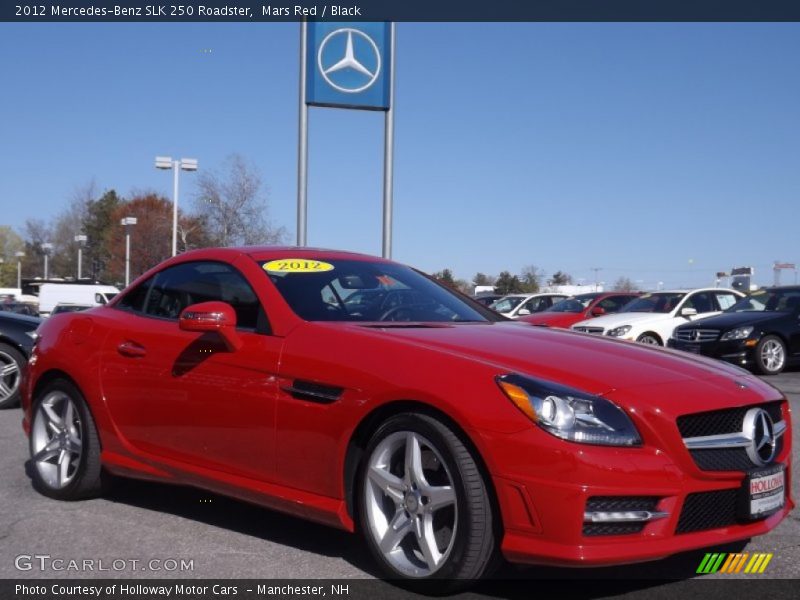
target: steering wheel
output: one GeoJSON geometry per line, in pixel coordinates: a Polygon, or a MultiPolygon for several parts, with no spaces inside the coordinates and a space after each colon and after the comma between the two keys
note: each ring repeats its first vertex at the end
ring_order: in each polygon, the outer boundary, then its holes
{"type": "Polygon", "coordinates": [[[385,311],[379,316],[378,321],[411,321],[411,316],[410,305],[399,305],[391,307],[385,311]]]}
{"type": "Polygon", "coordinates": [[[419,308],[429,307],[431,305],[424,303],[411,303],[392,307],[382,313],[378,319],[378,321],[412,321],[412,317],[413,311],[419,308]],[[395,317],[390,319],[389,317],[395,317]]]}

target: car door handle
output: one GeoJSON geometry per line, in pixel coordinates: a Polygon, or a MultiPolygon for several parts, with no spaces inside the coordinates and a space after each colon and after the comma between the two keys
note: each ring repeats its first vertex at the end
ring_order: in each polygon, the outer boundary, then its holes
{"type": "Polygon", "coordinates": [[[133,342],[128,341],[120,344],[117,349],[120,354],[127,357],[138,358],[144,357],[146,354],[146,349],[140,345],[133,342]]]}

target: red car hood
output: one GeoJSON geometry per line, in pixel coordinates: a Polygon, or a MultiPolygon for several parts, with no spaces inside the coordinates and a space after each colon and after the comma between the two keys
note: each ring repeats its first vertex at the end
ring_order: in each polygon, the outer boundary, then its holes
{"type": "Polygon", "coordinates": [[[520,318],[519,321],[536,325],[544,325],[554,327],[568,328],[573,324],[585,319],[586,318],[583,312],[579,313],[557,312],[548,312],[544,312],[538,313],[520,318]]]}
{"type": "Polygon", "coordinates": [[[781,397],[775,389],[742,370],[724,363],[676,351],[648,347],[638,344],[556,329],[534,327],[518,323],[476,324],[432,326],[380,326],[347,325],[371,336],[390,337],[399,342],[476,360],[496,367],[499,372],[517,372],[564,384],[590,393],[601,394],[635,387],[696,382],[718,383],[730,387],[732,380],[747,381],[748,388],[768,396],[781,397]]]}

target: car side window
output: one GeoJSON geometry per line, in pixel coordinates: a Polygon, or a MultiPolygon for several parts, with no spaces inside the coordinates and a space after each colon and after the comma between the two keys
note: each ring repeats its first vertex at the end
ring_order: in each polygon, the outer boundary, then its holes
{"type": "Polygon", "coordinates": [[[541,304],[542,298],[533,298],[526,302],[522,307],[532,313],[539,311],[541,304]]]}
{"type": "Polygon", "coordinates": [[[725,310],[729,308],[735,304],[738,299],[738,297],[728,292],[716,292],[715,295],[720,310],[725,310]]]}
{"type": "Polygon", "coordinates": [[[626,301],[624,297],[609,297],[600,301],[597,306],[603,309],[607,313],[612,313],[617,312],[622,305],[626,301]]]}
{"type": "Polygon", "coordinates": [[[693,308],[700,314],[714,311],[715,309],[711,299],[711,295],[707,292],[700,292],[689,297],[683,307],[684,308],[693,308]]]}
{"type": "Polygon", "coordinates": [[[150,277],[144,282],[135,287],[134,289],[124,295],[116,306],[116,308],[132,312],[143,312],[144,303],[150,288],[154,280],[154,277],[150,277]]]}
{"type": "Polygon", "coordinates": [[[251,330],[260,333],[269,333],[269,328],[265,314],[252,287],[240,273],[225,263],[207,261],[185,263],[168,268],[158,273],[150,289],[144,304],[144,313],[149,316],[173,320],[177,320],[181,312],[190,305],[202,302],[221,301],[230,304],[236,313],[237,319],[237,329],[251,330]]]}

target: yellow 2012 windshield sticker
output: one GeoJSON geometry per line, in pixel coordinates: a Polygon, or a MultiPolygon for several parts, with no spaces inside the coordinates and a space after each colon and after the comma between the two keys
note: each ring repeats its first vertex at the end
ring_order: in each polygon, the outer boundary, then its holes
{"type": "Polygon", "coordinates": [[[287,258],[270,261],[264,264],[263,269],[268,272],[273,274],[294,273],[312,273],[330,271],[334,269],[333,265],[329,263],[321,261],[295,258],[287,258]]]}

